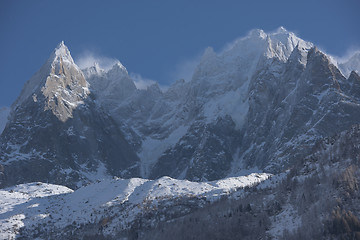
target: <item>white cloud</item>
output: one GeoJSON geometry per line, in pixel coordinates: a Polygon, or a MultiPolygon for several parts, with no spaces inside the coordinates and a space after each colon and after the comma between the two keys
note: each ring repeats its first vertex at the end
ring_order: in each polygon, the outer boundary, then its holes
{"type": "Polygon", "coordinates": [[[134,82],[134,83],[138,90],[139,89],[143,89],[143,90],[150,86],[154,84],[158,84],[159,88],[164,92],[165,91],[170,87],[165,85],[160,85],[157,81],[146,78],[141,76],[140,74],[136,73],[131,73],[129,74],[131,78],[134,82]]]}
{"type": "Polygon", "coordinates": [[[355,54],[360,53],[360,48],[358,47],[353,47],[349,48],[343,56],[339,57],[337,56],[333,56],[337,61],[339,63],[344,63],[351,59],[350,58],[354,56],[355,54]]]}
{"type": "Polygon", "coordinates": [[[98,63],[101,68],[105,70],[109,70],[118,60],[114,58],[111,58],[99,55],[94,53],[94,52],[87,50],[86,50],[75,59],[76,64],[82,69],[94,66],[95,63],[98,63]]]}
{"type": "Polygon", "coordinates": [[[130,77],[131,77],[135,84],[138,89],[146,89],[147,87],[156,83],[156,81],[142,77],[140,74],[136,73],[130,73],[130,77]]]}

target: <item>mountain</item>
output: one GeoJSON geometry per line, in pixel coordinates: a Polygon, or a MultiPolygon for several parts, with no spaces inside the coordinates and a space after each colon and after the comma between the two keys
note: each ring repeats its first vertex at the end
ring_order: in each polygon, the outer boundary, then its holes
{"type": "Polygon", "coordinates": [[[310,43],[299,39],[292,33],[280,28],[276,32],[267,34],[261,30],[253,30],[247,37],[239,39],[226,50],[218,54],[211,49],[207,49],[190,82],[182,104],[182,111],[177,111],[176,116],[185,116],[182,124],[189,127],[185,135],[174,145],[168,148],[160,157],[154,166],[150,177],[154,178],[164,175],[195,180],[210,180],[238,174],[249,169],[268,171],[275,173],[283,170],[310,152],[313,145],[317,140],[348,128],[353,124],[358,123],[358,102],[356,94],[347,91],[347,84],[350,80],[345,78],[328,57],[310,43]]]}
{"type": "MultiPolygon", "coordinates": [[[[145,89],[137,89],[125,67],[118,61],[108,70],[101,69],[98,64],[82,70],[76,65],[64,43],[60,43],[44,66],[25,85],[21,94],[12,107],[8,124],[1,136],[2,186],[34,181],[42,181],[76,188],[95,180],[114,176],[125,177],[140,177],[154,179],[164,176],[195,181],[210,181],[253,171],[279,173],[310,153],[314,144],[323,138],[344,130],[357,123],[360,116],[357,88],[359,75],[354,71],[345,78],[332,59],[309,42],[305,41],[282,27],[269,34],[261,30],[253,30],[246,36],[235,41],[218,54],[211,48],[206,49],[189,82],[178,80],[163,92],[156,83],[145,89]]],[[[347,66],[352,62],[356,64],[356,58],[352,58],[347,66]]]]}
{"type": "Polygon", "coordinates": [[[360,227],[359,194],[360,170],[359,166],[360,148],[360,127],[357,123],[349,129],[331,137],[325,138],[315,144],[311,154],[298,161],[287,171],[248,190],[247,194],[243,194],[240,198],[227,198],[205,207],[197,209],[183,217],[175,218],[171,221],[164,221],[151,228],[140,227],[136,229],[140,239],[192,239],[195,235],[197,239],[311,239],[358,239],[360,227]]]}
{"type": "Polygon", "coordinates": [[[3,109],[4,129],[0,136],[0,234],[2,238],[38,239],[189,239],[195,236],[199,239],[357,239],[360,235],[359,204],[360,160],[360,80],[357,54],[343,62],[337,62],[313,45],[282,27],[268,34],[262,30],[252,30],[247,36],[238,39],[220,52],[207,48],[197,66],[190,81],[178,80],[163,91],[156,82],[145,89],[138,89],[120,60],[106,70],[95,63],[92,67],[80,69],[73,60],[67,47],[61,42],[55,49],[48,60],[25,85],[20,95],[8,111],[3,109]]]}
{"type": "Polygon", "coordinates": [[[12,106],[8,123],[1,136],[0,152],[1,156],[2,172],[0,180],[2,187],[20,183],[37,181],[52,182],[75,188],[104,176],[116,175],[125,177],[139,175],[137,166],[138,157],[124,137],[122,132],[111,117],[94,103],[93,97],[89,90],[89,85],[83,73],[74,62],[67,48],[62,41],[57,47],[43,66],[25,85],[19,97],[12,106]]]}

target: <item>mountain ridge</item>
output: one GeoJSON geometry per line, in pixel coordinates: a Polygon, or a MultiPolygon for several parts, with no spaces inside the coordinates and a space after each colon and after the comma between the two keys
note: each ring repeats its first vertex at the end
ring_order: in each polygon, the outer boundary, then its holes
{"type": "MultiPolygon", "coordinates": [[[[299,38],[282,27],[271,33],[266,33],[262,30],[253,30],[246,37],[238,39],[219,54],[208,47],[195,70],[191,81],[178,81],[163,92],[156,83],[145,89],[137,89],[125,67],[118,61],[108,70],[101,69],[98,64],[82,70],[77,66],[65,44],[61,42],[41,69],[25,85],[21,94],[13,105],[8,124],[1,136],[1,153],[4,169],[2,184],[13,184],[11,172],[23,164],[34,164],[38,158],[57,170],[61,184],[69,184],[73,187],[92,181],[87,175],[110,177],[115,174],[121,177],[135,177],[156,178],[166,175],[174,178],[204,181],[219,179],[250,169],[266,170],[275,173],[303,156],[317,140],[335,133],[332,125],[335,120],[338,124],[338,130],[344,130],[356,123],[358,118],[356,89],[357,75],[351,74],[352,85],[342,74],[330,57],[318,50],[314,45],[299,38]],[[82,156],[80,149],[91,146],[99,152],[82,156]],[[40,137],[53,139],[46,144],[40,137]],[[57,136],[65,136],[56,139],[54,127],[58,128],[57,136]],[[66,183],[70,174],[76,174],[66,183]],[[10,159],[16,159],[18,166],[10,159]],[[109,150],[103,142],[108,142],[109,150]],[[99,176],[97,168],[103,172],[99,176]],[[31,108],[32,116],[27,113],[31,108]],[[120,151],[115,154],[117,147],[120,151]]],[[[45,175],[40,181],[50,180],[45,175]]]]}

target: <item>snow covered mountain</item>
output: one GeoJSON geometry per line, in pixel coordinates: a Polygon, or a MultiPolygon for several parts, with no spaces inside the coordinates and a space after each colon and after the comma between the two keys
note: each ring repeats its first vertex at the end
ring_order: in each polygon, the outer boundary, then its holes
{"type": "MultiPolygon", "coordinates": [[[[359,75],[354,70],[347,79],[334,64],[330,57],[318,50],[314,45],[299,38],[293,33],[281,27],[274,32],[266,33],[261,30],[253,30],[247,36],[238,39],[221,52],[217,53],[211,48],[207,48],[188,83],[180,79],[163,92],[156,83],[145,89],[137,89],[125,67],[119,61],[109,70],[100,69],[99,64],[81,71],[74,62],[69,51],[62,41],[47,62],[27,83],[17,101],[13,104],[8,124],[1,136],[1,186],[36,181],[50,182],[75,188],[98,179],[115,176],[124,177],[139,177],[155,179],[164,176],[199,181],[210,181],[251,171],[280,172],[309,153],[316,141],[346,129],[357,123],[360,116],[358,90],[359,75]]],[[[355,56],[346,63],[348,71],[357,64],[355,56]]]]}
{"type": "Polygon", "coordinates": [[[137,165],[138,158],[114,121],[105,111],[95,105],[92,95],[89,90],[89,85],[85,78],[83,73],[74,62],[67,48],[62,41],[51,55],[49,59],[43,66],[25,85],[21,94],[12,106],[8,123],[0,138],[0,149],[1,163],[0,185],[5,186],[21,183],[37,181],[51,182],[75,188],[99,178],[114,175],[125,177],[130,176],[139,176],[137,165]]]}
{"type": "Polygon", "coordinates": [[[57,46],[46,63],[25,85],[20,95],[11,107],[0,111],[0,191],[0,236],[4,238],[43,239],[120,239],[170,239],[178,231],[205,239],[215,231],[223,234],[222,239],[231,239],[231,231],[237,232],[239,238],[317,239],[321,236],[352,236],[350,232],[360,229],[358,202],[359,167],[360,69],[358,52],[344,62],[336,62],[312,44],[281,27],[270,34],[260,30],[252,30],[247,36],[238,39],[219,53],[207,47],[189,82],[178,80],[163,92],[156,83],[144,89],[138,89],[122,64],[118,61],[108,70],[101,69],[98,64],[86,69],[80,69],[72,59],[70,52],[63,41],[57,46]],[[273,173],[272,180],[253,186],[269,177],[273,173]]]}

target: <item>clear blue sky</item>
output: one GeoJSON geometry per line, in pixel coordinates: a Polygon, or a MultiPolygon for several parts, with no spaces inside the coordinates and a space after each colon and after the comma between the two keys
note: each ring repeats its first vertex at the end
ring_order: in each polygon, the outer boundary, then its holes
{"type": "Polygon", "coordinates": [[[360,32],[359,28],[360,18],[360,0],[325,1],[319,0],[286,1],[254,0],[249,1],[207,0],[199,1],[191,0],[173,1],[169,0],[139,1],[130,0],[118,1],[80,1],[74,0],[50,1],[30,1],[0,0],[0,106],[10,106],[19,94],[23,85],[42,65],[59,42],[64,40],[75,60],[90,51],[98,55],[119,59],[130,72],[139,73],[144,77],[158,81],[161,85],[167,85],[174,81],[181,65],[201,54],[208,45],[219,51],[225,44],[245,35],[252,28],[260,28],[270,32],[281,26],[295,32],[302,38],[313,42],[332,55],[342,56],[351,48],[360,48],[360,32]]]}

